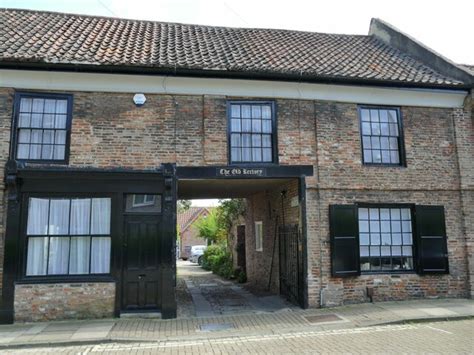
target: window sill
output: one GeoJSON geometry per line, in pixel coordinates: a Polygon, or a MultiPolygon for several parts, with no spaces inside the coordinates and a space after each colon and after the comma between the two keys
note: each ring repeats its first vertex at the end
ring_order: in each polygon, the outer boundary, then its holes
{"type": "Polygon", "coordinates": [[[402,275],[418,275],[415,270],[397,271],[388,271],[385,270],[381,271],[361,271],[361,272],[360,276],[364,276],[383,275],[391,276],[402,275]]]}
{"type": "Polygon", "coordinates": [[[26,277],[26,276],[19,280],[14,283],[19,285],[36,284],[52,284],[75,283],[99,283],[116,282],[116,280],[109,274],[105,275],[74,275],[73,277],[69,276],[65,276],[51,277],[53,276],[26,277]]]}

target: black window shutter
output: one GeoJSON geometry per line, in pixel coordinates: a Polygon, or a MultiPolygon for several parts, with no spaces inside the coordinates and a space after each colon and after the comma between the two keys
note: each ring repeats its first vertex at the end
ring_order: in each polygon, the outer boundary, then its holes
{"type": "Polygon", "coordinates": [[[417,241],[416,245],[417,251],[417,259],[418,273],[423,274],[449,273],[448,263],[447,242],[445,223],[444,206],[416,206],[416,229],[417,241]]]}
{"type": "Polygon", "coordinates": [[[358,221],[357,207],[354,205],[330,205],[330,226],[331,250],[332,276],[337,277],[360,275],[358,221]]]}

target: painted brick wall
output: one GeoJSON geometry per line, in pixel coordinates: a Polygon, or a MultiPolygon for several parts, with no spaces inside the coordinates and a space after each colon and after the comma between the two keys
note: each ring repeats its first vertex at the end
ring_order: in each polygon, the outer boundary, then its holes
{"type": "Polygon", "coordinates": [[[70,283],[66,284],[47,284],[25,285],[16,285],[15,290],[15,322],[21,322],[44,321],[52,320],[73,319],[104,318],[113,317],[115,300],[115,283],[70,283]]]}

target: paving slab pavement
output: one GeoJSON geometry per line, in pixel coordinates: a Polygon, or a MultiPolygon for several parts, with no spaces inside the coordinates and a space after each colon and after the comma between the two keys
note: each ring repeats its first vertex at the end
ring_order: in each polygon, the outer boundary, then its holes
{"type": "Polygon", "coordinates": [[[291,332],[312,331],[334,331],[342,329],[360,328],[385,324],[411,322],[418,320],[450,320],[474,318],[474,301],[466,299],[442,299],[438,300],[425,300],[361,304],[321,309],[296,310],[226,315],[214,315],[210,317],[192,317],[168,320],[152,319],[114,319],[87,321],[70,321],[24,324],[0,325],[0,349],[43,345],[88,344],[111,342],[144,342],[214,339],[224,337],[261,335],[266,336],[291,332]]]}

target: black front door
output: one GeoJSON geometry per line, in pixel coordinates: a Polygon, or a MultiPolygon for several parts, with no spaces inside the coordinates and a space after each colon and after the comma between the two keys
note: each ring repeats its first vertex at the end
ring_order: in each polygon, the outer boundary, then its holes
{"type": "Polygon", "coordinates": [[[155,215],[129,215],[125,217],[125,230],[123,282],[122,297],[122,310],[134,311],[157,310],[161,303],[161,296],[160,291],[161,287],[160,252],[161,228],[160,217],[155,215]]]}

